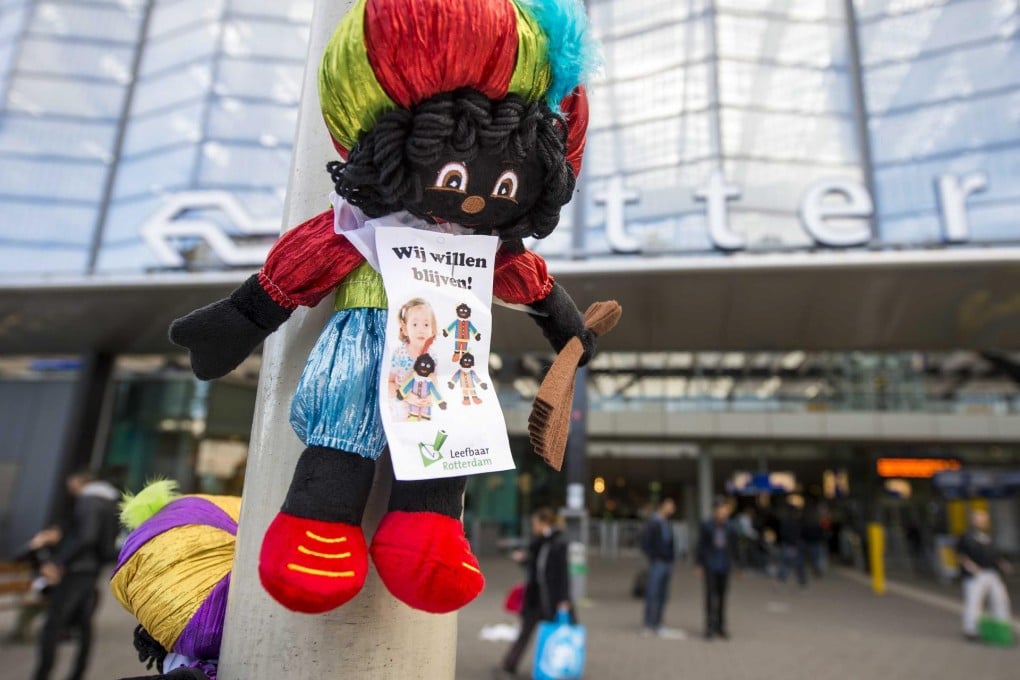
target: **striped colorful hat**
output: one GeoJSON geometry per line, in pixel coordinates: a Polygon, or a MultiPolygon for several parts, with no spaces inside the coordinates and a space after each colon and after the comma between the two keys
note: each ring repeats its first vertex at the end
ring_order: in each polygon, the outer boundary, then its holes
{"type": "Polygon", "coordinates": [[[591,37],[583,4],[578,0],[359,0],[341,22],[325,50],[319,72],[319,94],[325,121],[335,147],[343,158],[384,113],[400,108],[408,108],[437,94],[470,87],[495,100],[515,93],[529,102],[544,98],[551,108],[563,113],[569,122],[567,157],[578,173],[583,150],[587,117],[587,98],[582,85],[598,64],[598,48],[591,37]]]}

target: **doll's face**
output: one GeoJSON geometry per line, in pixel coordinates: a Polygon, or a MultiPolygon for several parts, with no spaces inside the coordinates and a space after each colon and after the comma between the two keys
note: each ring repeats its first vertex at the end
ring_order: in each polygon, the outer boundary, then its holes
{"type": "Polygon", "coordinates": [[[465,304],[460,304],[456,309],[457,316],[462,319],[466,319],[470,318],[471,311],[469,306],[465,304]]]}
{"type": "Polygon", "coordinates": [[[403,326],[404,333],[411,343],[416,345],[420,345],[430,339],[435,337],[435,330],[433,326],[433,320],[431,311],[423,305],[419,305],[406,310],[403,326]]]}
{"type": "Polygon", "coordinates": [[[411,164],[420,179],[423,190],[422,201],[406,206],[414,213],[443,221],[453,222],[470,228],[499,231],[501,227],[515,224],[530,211],[543,191],[543,166],[538,158],[530,157],[520,162],[508,162],[501,155],[479,152],[472,160],[466,160],[452,152],[433,164],[411,164]]]}
{"type": "Polygon", "coordinates": [[[415,362],[413,367],[416,374],[424,378],[429,377],[435,370],[435,363],[431,355],[426,353],[419,356],[415,362]]]}
{"type": "Polygon", "coordinates": [[[475,364],[475,360],[474,356],[470,353],[465,353],[460,357],[459,365],[463,368],[468,369],[472,368],[475,364]]]}

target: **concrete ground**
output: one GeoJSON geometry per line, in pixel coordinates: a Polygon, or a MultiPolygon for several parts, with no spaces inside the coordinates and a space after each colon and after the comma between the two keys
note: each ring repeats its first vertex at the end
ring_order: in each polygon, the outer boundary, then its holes
{"type": "MultiPolygon", "coordinates": [[[[678,566],[674,573],[671,597],[666,613],[667,625],[686,631],[688,640],[669,640],[638,637],[642,605],[629,595],[638,560],[594,561],[590,571],[589,602],[580,607],[580,621],[588,627],[588,678],[595,680],[627,680],[639,678],[711,678],[715,680],[778,678],[785,680],[866,679],[896,680],[902,678],[1014,680],[1020,671],[1020,648],[994,649],[962,640],[955,601],[945,594],[917,587],[894,590],[882,598],[872,595],[863,579],[836,572],[810,584],[806,590],[780,586],[753,574],[734,580],[730,610],[730,642],[701,640],[701,588],[690,567],[678,566]]],[[[506,635],[515,618],[501,611],[503,596],[521,573],[509,560],[483,560],[488,589],[460,615],[457,679],[487,679],[510,642],[482,640],[483,635],[506,635]]],[[[95,642],[89,680],[109,680],[143,673],[131,644],[134,621],[107,595],[96,618],[95,642]]],[[[0,680],[29,680],[35,651],[30,645],[0,646],[0,680]]],[[[66,645],[54,680],[61,679],[72,649],[66,645]]],[[[0,630],[6,630],[14,618],[12,612],[0,612],[0,630]]],[[[530,673],[530,651],[521,669],[521,678],[530,673]]],[[[306,680],[296,673],[293,680],[306,680]]]]}

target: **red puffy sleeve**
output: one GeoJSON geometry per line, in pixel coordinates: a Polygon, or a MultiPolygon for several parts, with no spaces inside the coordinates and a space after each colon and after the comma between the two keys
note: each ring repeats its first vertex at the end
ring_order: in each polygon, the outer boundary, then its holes
{"type": "Polygon", "coordinates": [[[270,251],[263,267],[258,276],[259,283],[276,303],[287,309],[293,309],[299,306],[314,306],[333,290],[352,271],[365,260],[357,250],[344,236],[334,232],[334,213],[330,209],[295,227],[283,234],[270,251]]]}
{"type": "Polygon", "coordinates": [[[495,260],[494,285],[493,291],[494,297],[511,304],[530,304],[543,299],[552,291],[554,280],[548,273],[545,261],[535,253],[527,250],[519,253],[512,253],[501,247],[497,252],[495,260]]]}

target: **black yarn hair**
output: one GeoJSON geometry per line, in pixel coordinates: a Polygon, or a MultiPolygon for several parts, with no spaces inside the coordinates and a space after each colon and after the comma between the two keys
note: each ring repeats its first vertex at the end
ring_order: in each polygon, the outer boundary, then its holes
{"type": "Polygon", "coordinates": [[[134,647],[138,654],[139,661],[145,664],[147,669],[152,669],[154,665],[159,672],[162,672],[163,663],[168,653],[167,650],[146,631],[143,626],[139,625],[135,628],[134,635],[134,647]]]}
{"type": "Polygon", "coordinates": [[[491,100],[476,90],[465,88],[436,95],[411,108],[391,111],[381,116],[373,129],[351,149],[346,163],[336,161],[326,164],[337,193],[370,217],[378,217],[403,209],[422,200],[423,186],[409,163],[434,164],[449,148],[470,161],[481,148],[491,153],[507,154],[514,162],[537,155],[544,169],[543,190],[533,207],[514,224],[499,226],[497,235],[510,246],[522,247],[520,241],[526,237],[545,238],[558,224],[561,207],[571,199],[576,179],[566,157],[567,124],[542,101],[529,103],[519,96],[511,94],[498,101],[491,100]]]}

